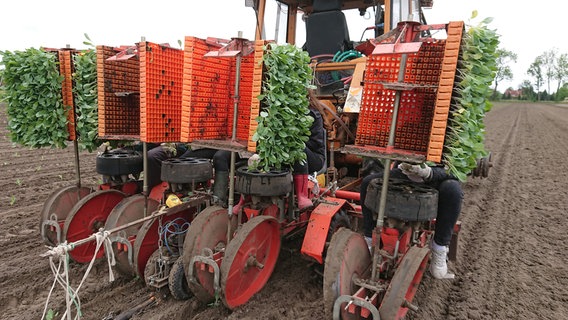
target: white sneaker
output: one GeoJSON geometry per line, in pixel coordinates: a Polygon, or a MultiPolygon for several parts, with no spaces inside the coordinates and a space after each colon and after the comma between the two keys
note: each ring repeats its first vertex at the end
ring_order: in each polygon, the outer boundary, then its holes
{"type": "Polygon", "coordinates": [[[447,266],[447,256],[448,248],[444,246],[432,245],[431,254],[430,271],[433,277],[437,279],[454,279],[455,275],[451,273],[448,273],[447,266]]]}

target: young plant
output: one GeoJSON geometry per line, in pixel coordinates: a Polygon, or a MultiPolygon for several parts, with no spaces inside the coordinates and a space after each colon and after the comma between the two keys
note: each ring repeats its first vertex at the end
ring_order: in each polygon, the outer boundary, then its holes
{"type": "MultiPolygon", "coordinates": [[[[458,63],[457,78],[451,105],[448,126],[444,146],[443,162],[448,168],[448,172],[463,182],[471,171],[477,167],[477,160],[488,155],[484,147],[485,131],[484,119],[485,115],[491,108],[489,97],[491,93],[490,86],[495,76],[497,68],[496,62],[497,58],[496,52],[499,42],[499,38],[495,30],[488,29],[488,25],[493,19],[487,18],[476,26],[470,26],[462,39],[461,54],[461,59],[458,63]]],[[[477,12],[473,11],[472,19],[477,16],[477,12]]]]}
{"type": "Polygon", "coordinates": [[[266,48],[263,58],[265,69],[265,77],[262,88],[263,92],[258,98],[262,103],[263,107],[257,120],[258,124],[257,130],[253,137],[253,141],[258,142],[257,149],[260,159],[258,164],[261,169],[267,171],[273,168],[291,167],[295,162],[306,162],[305,143],[309,139],[311,126],[313,119],[309,114],[309,104],[307,91],[312,79],[312,71],[309,65],[310,59],[308,54],[295,46],[287,44],[281,45],[271,43],[266,48]]]}
{"type": "Polygon", "coordinates": [[[37,49],[31,48],[24,51],[0,51],[2,58],[0,64],[5,67],[1,74],[4,93],[3,97],[7,104],[8,128],[10,132],[11,141],[21,145],[35,148],[46,147],[52,147],[65,148],[68,135],[66,113],[61,94],[62,82],[63,78],[59,73],[56,55],[37,49]]]}

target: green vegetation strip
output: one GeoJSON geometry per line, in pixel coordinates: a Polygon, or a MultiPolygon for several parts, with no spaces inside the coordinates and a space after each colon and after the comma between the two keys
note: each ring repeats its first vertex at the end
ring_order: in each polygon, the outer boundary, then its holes
{"type": "Polygon", "coordinates": [[[257,117],[258,127],[253,137],[253,141],[258,142],[257,151],[260,157],[258,165],[261,169],[267,171],[272,168],[280,169],[286,166],[291,166],[297,161],[306,162],[305,143],[311,134],[310,130],[313,119],[309,114],[309,103],[307,95],[307,91],[312,79],[312,71],[309,66],[310,58],[308,54],[295,46],[287,44],[283,45],[269,44],[266,49],[263,60],[266,71],[263,81],[262,94],[257,98],[263,103],[259,118],[257,117]]]}
{"type": "Polygon", "coordinates": [[[484,119],[486,112],[490,111],[492,105],[488,100],[491,93],[490,86],[495,76],[497,68],[496,62],[497,56],[496,52],[499,44],[499,38],[495,30],[489,29],[487,25],[491,22],[491,18],[487,18],[476,26],[470,26],[462,38],[461,59],[458,63],[457,79],[449,117],[448,129],[446,135],[443,160],[449,172],[461,181],[465,181],[469,173],[477,167],[477,160],[489,155],[484,146],[485,134],[484,119]]]}

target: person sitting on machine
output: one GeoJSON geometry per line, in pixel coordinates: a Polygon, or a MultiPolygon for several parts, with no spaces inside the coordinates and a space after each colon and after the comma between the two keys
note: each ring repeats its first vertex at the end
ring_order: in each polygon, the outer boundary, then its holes
{"type": "MultiPolygon", "coordinates": [[[[454,226],[458,219],[461,209],[463,194],[460,182],[454,177],[448,174],[442,166],[435,166],[413,165],[406,163],[400,163],[392,168],[390,175],[393,179],[404,179],[419,183],[423,183],[438,190],[438,208],[435,226],[435,233],[431,244],[432,258],[430,266],[430,271],[433,277],[437,279],[449,279],[454,278],[454,274],[448,273],[447,264],[447,259],[448,247],[450,243],[454,226]]],[[[365,239],[370,247],[372,234],[376,223],[373,219],[373,211],[364,205],[368,186],[373,179],[382,178],[383,174],[382,170],[374,170],[371,174],[367,176],[362,180],[360,194],[363,218],[363,228],[365,239]]]]}
{"type": "Polygon", "coordinates": [[[322,115],[319,110],[319,101],[312,90],[308,90],[309,110],[309,114],[314,120],[310,129],[311,133],[309,139],[305,144],[304,152],[306,153],[307,159],[303,164],[298,162],[293,165],[293,177],[295,192],[298,204],[298,208],[301,212],[310,208],[314,205],[308,195],[308,177],[310,173],[318,171],[324,167],[326,156],[326,147],[325,143],[326,139],[325,135],[327,134],[324,128],[322,115]]]}

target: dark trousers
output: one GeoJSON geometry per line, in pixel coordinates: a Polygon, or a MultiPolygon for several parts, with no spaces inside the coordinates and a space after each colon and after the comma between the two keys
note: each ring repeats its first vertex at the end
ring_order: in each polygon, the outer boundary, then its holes
{"type": "MultiPolygon", "coordinates": [[[[461,206],[463,198],[463,193],[459,181],[452,179],[447,179],[440,181],[433,181],[425,184],[432,186],[438,190],[438,209],[435,228],[434,240],[437,244],[445,246],[450,244],[453,229],[461,211],[461,206]]],[[[372,232],[376,225],[376,221],[373,218],[373,211],[364,205],[367,194],[367,188],[372,179],[383,178],[383,172],[368,175],[362,180],[360,192],[363,218],[363,225],[364,235],[368,237],[372,237],[372,232]]],[[[409,180],[397,167],[391,171],[391,178],[409,180]]]]}

